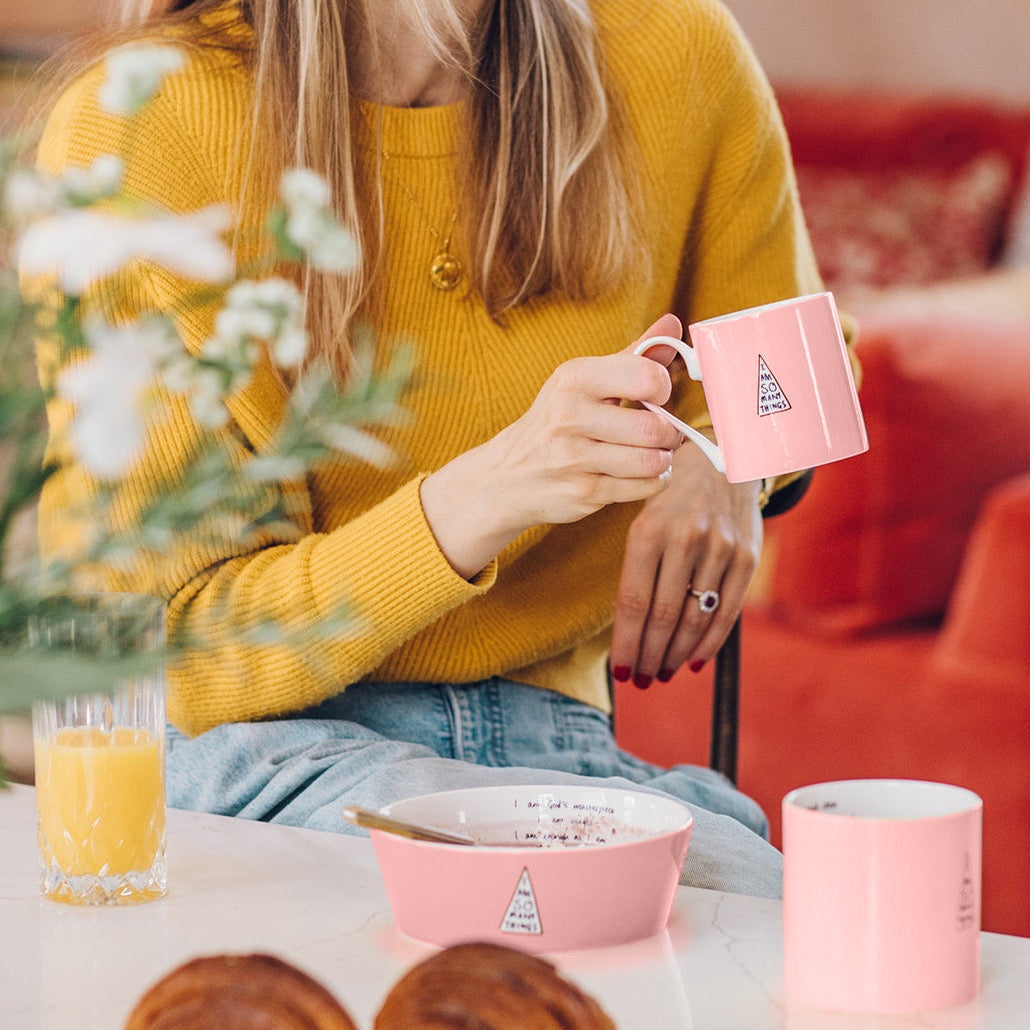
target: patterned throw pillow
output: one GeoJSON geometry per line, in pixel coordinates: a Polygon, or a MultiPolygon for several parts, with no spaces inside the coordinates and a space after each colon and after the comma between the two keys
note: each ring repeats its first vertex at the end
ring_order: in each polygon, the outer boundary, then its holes
{"type": "Polygon", "coordinates": [[[981,272],[996,259],[1004,227],[1005,205],[1011,186],[1011,168],[1001,154],[987,153],[952,168],[873,170],[798,164],[797,173],[801,201],[817,259],[828,288],[839,292],[850,288],[938,282],[981,272]]]}

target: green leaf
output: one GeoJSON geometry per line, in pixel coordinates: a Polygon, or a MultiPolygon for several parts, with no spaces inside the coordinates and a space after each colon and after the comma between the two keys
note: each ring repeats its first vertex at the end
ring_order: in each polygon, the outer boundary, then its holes
{"type": "Polygon", "coordinates": [[[284,207],[276,207],[269,214],[267,225],[276,248],[276,253],[279,258],[286,261],[301,262],[305,261],[305,253],[292,240],[289,236],[287,230],[288,213],[284,207]]]}
{"type": "Polygon", "coordinates": [[[60,699],[74,695],[109,691],[123,680],[155,672],[164,663],[164,656],[154,652],[130,654],[107,658],[84,657],[81,653],[24,648],[16,650],[0,650],[0,712],[25,711],[34,701],[60,699]]]}
{"type": "Polygon", "coordinates": [[[30,503],[35,501],[47,480],[58,470],[55,464],[47,464],[34,468],[30,467],[24,470],[21,475],[14,477],[8,487],[8,494],[0,508],[0,527],[5,526],[7,521],[17,512],[30,503]]]}

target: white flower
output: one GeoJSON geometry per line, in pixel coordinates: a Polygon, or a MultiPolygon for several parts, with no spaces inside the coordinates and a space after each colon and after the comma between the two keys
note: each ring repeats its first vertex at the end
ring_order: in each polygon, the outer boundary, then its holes
{"type": "Polygon", "coordinates": [[[227,292],[225,305],[215,318],[215,337],[204,343],[204,355],[215,360],[229,360],[229,355],[255,341],[268,343],[277,362],[285,367],[298,365],[306,352],[307,342],[303,326],[305,309],[304,297],[294,284],[282,278],[271,277],[259,281],[243,280],[237,283],[227,292]]]}
{"type": "Polygon", "coordinates": [[[16,225],[22,225],[70,206],[85,206],[113,196],[120,190],[124,168],[123,161],[114,155],[105,154],[97,157],[89,168],[69,167],[56,180],[38,169],[16,168],[11,171],[6,181],[3,207],[8,218],[16,225]]]}
{"type": "Polygon", "coordinates": [[[327,224],[321,234],[307,247],[308,258],[314,266],[322,270],[343,273],[354,269],[358,263],[358,251],[352,234],[336,224],[327,224]]]}
{"type": "Polygon", "coordinates": [[[184,351],[179,354],[163,362],[161,366],[161,375],[162,381],[167,390],[174,394],[183,394],[188,393],[192,386],[194,376],[195,362],[184,351]]]}
{"type": "Polygon", "coordinates": [[[295,168],[286,171],[280,182],[280,194],[286,206],[285,232],[289,240],[305,254],[313,266],[325,271],[346,272],[355,268],[359,258],[357,245],[352,234],[337,221],[330,207],[330,189],[325,180],[309,169],[295,168]]]}
{"type": "Polygon", "coordinates": [[[75,411],[71,429],[72,442],[82,466],[90,473],[102,479],[114,479],[125,473],[143,450],[144,434],[141,402],[143,394],[155,375],[157,358],[168,349],[168,325],[161,321],[114,326],[95,321],[85,323],[83,329],[91,354],[61,371],[57,383],[57,394],[74,405],[75,411]]]}
{"type": "Polygon", "coordinates": [[[275,334],[277,321],[272,312],[258,307],[225,307],[216,315],[215,326],[216,337],[228,343],[242,338],[255,337],[259,339],[269,339],[275,334]]]}
{"type": "Polygon", "coordinates": [[[182,68],[186,60],[180,48],[165,44],[148,44],[142,43],[129,45],[115,50],[107,57],[106,64],[107,77],[99,92],[98,97],[103,108],[113,114],[127,116],[135,115],[154,96],[165,76],[182,68]]]}
{"type": "Polygon", "coordinates": [[[102,154],[95,159],[90,167],[85,169],[74,167],[67,168],[60,178],[59,183],[66,201],[74,205],[84,206],[98,200],[114,196],[120,189],[124,172],[124,161],[114,154],[102,154]]]}
{"type": "Polygon", "coordinates": [[[302,249],[307,249],[320,235],[324,230],[326,215],[324,210],[306,205],[296,205],[288,209],[286,228],[287,234],[292,242],[302,249]]]}
{"type": "Polygon", "coordinates": [[[167,364],[182,359],[187,356],[177,329],[171,318],[167,315],[151,313],[145,317],[144,324],[147,331],[147,346],[159,366],[163,367],[167,364]]]}
{"type": "Polygon", "coordinates": [[[93,283],[111,275],[133,260],[150,260],[193,281],[222,282],[230,277],[234,269],[233,256],[220,237],[230,224],[230,212],[227,206],[218,205],[183,215],[167,214],[137,217],[88,209],[78,209],[60,212],[35,222],[22,236],[18,252],[21,269],[27,274],[56,274],[61,287],[67,294],[80,295],[93,283]]]}
{"type": "Polygon", "coordinates": [[[210,429],[216,429],[226,424],[229,419],[229,412],[224,403],[222,383],[219,373],[215,370],[207,368],[198,368],[191,381],[190,406],[195,418],[204,426],[210,429]]]}
{"type": "Polygon", "coordinates": [[[10,172],[5,185],[4,198],[4,211],[13,224],[24,224],[38,217],[52,213],[58,206],[61,194],[57,183],[39,171],[22,168],[16,168],[10,172]]]}
{"type": "Polygon", "coordinates": [[[308,168],[293,168],[284,172],[280,181],[280,195],[288,208],[292,209],[299,206],[315,208],[327,208],[331,200],[330,187],[323,178],[308,168]]]}
{"type": "Polygon", "coordinates": [[[124,172],[124,162],[121,157],[111,154],[98,155],[90,168],[90,175],[95,193],[99,196],[112,196],[120,189],[124,172]]]}
{"type": "Polygon", "coordinates": [[[259,280],[243,280],[236,284],[229,294],[234,298],[239,298],[241,303],[259,304],[271,307],[283,307],[293,316],[302,315],[304,303],[302,295],[293,283],[280,277],[269,277],[259,280]]]}
{"type": "Polygon", "coordinates": [[[291,368],[299,365],[307,352],[308,344],[308,337],[302,326],[286,326],[276,338],[274,352],[276,361],[282,367],[291,368]]]}

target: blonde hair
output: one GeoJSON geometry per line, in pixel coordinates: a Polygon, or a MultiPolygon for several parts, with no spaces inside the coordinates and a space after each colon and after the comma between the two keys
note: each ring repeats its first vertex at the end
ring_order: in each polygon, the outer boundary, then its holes
{"type": "MultiPolygon", "coordinates": [[[[465,166],[471,282],[495,320],[532,297],[555,290],[575,300],[589,300],[618,285],[640,251],[625,167],[629,142],[606,82],[588,0],[487,0],[475,24],[462,16],[459,0],[399,0],[402,15],[421,31],[438,57],[460,71],[471,87],[465,166]]],[[[381,239],[381,181],[374,197],[363,196],[356,180],[346,25],[352,15],[371,23],[372,8],[384,0],[239,0],[239,7],[254,31],[247,58],[255,80],[254,140],[260,140],[260,156],[253,150],[246,161],[256,184],[292,165],[310,167],[328,179],[338,216],[354,233],[364,257],[358,272],[345,277],[308,274],[306,285],[313,352],[345,376],[355,318],[373,286],[381,239]]],[[[199,16],[224,8],[226,0],[175,0],[154,14],[154,0],[122,0],[128,21],[137,25],[177,24],[189,40],[241,47],[204,29],[199,16]]]]}

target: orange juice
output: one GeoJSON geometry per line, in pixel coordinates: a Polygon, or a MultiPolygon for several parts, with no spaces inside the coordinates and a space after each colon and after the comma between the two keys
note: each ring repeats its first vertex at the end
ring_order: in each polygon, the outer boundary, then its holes
{"type": "Polygon", "coordinates": [[[60,728],[51,740],[36,740],[36,788],[40,851],[49,864],[58,866],[65,876],[110,876],[150,869],[163,848],[165,832],[165,805],[163,779],[163,756],[158,738],[146,729],[118,727],[108,730],[93,726],[60,728]]]}

